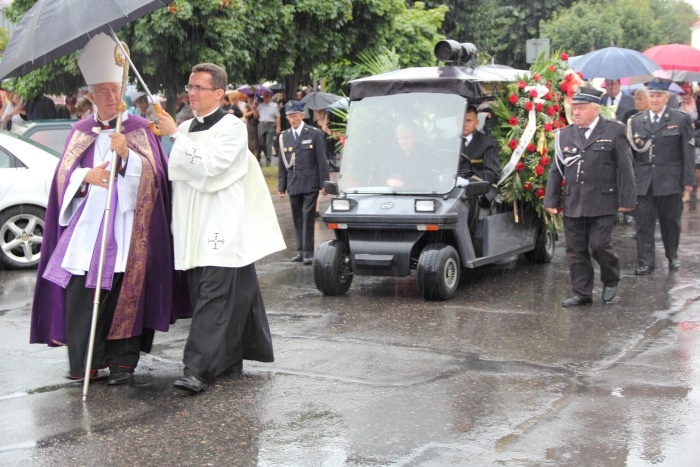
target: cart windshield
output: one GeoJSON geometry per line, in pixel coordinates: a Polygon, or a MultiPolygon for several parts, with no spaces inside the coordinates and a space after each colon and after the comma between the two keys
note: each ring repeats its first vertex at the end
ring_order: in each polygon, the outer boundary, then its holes
{"type": "Polygon", "coordinates": [[[348,122],[339,187],[343,192],[364,193],[446,193],[454,188],[458,166],[462,131],[467,101],[464,97],[451,94],[427,93],[405,93],[387,96],[371,97],[352,102],[348,122]]]}

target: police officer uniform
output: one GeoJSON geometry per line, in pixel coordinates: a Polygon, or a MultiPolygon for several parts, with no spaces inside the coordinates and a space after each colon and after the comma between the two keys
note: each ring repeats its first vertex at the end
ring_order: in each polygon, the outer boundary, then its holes
{"type": "MultiPolygon", "coordinates": [[[[296,128],[289,128],[281,133],[279,142],[280,150],[278,184],[278,191],[282,196],[286,191],[289,195],[298,249],[298,253],[291,261],[312,264],[314,247],[314,229],[317,199],[324,182],[329,180],[329,167],[326,155],[324,136],[322,131],[303,122],[296,128]]],[[[304,104],[298,101],[288,101],[285,107],[286,115],[304,113],[304,104]]]]}
{"type": "MultiPolygon", "coordinates": [[[[655,267],[655,245],[654,238],[656,219],[658,218],[666,256],[671,270],[679,270],[678,249],[680,238],[680,220],[682,212],[682,193],[685,186],[695,186],[694,163],[694,140],[689,116],[680,111],[669,108],[668,103],[658,116],[658,123],[653,122],[654,115],[651,109],[638,113],[629,119],[627,127],[627,136],[633,151],[637,192],[636,225],[638,266],[635,273],[639,275],[649,274],[655,267]]],[[[657,78],[647,84],[648,93],[667,92],[672,81],[657,78]]]]}
{"type": "MultiPolygon", "coordinates": [[[[574,296],[564,301],[564,307],[584,305],[591,302],[594,277],[592,258],[599,262],[601,280],[604,284],[603,299],[607,303],[614,298],[620,275],[619,260],[612,242],[612,234],[618,207],[634,208],[635,190],[631,153],[625,137],[624,126],[617,122],[605,120],[599,116],[592,122],[593,128],[583,129],[573,124],[559,131],[556,137],[556,147],[557,159],[550,169],[544,202],[545,208],[557,208],[563,205],[564,224],[566,239],[566,252],[574,296]]],[[[591,88],[582,87],[572,100],[574,104],[599,103],[601,92],[591,88]]]]}

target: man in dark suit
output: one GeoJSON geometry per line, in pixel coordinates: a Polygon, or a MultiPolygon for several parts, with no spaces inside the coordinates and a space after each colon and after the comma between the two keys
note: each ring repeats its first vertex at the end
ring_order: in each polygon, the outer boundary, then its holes
{"type": "Polygon", "coordinates": [[[630,118],[628,123],[627,136],[634,153],[634,164],[637,194],[636,225],[638,266],[634,272],[638,275],[650,274],[655,269],[655,251],[654,236],[657,217],[659,221],[662,239],[670,270],[678,270],[680,266],[678,255],[678,247],[680,239],[680,222],[682,210],[682,191],[691,192],[695,183],[694,166],[694,140],[689,116],[668,106],[670,80],[656,78],[647,84],[649,99],[649,110],[641,112],[630,118]]]}
{"type": "Polygon", "coordinates": [[[609,79],[605,81],[606,91],[601,100],[601,104],[609,106],[616,105],[616,119],[626,124],[626,116],[627,112],[635,108],[635,102],[632,96],[622,93],[620,89],[620,79],[609,79]]]}
{"type": "Polygon", "coordinates": [[[475,107],[469,106],[466,113],[463,129],[463,141],[460,153],[460,162],[458,176],[467,180],[471,179],[487,181],[492,185],[492,189],[486,196],[490,203],[497,194],[496,184],[500,178],[501,171],[500,156],[498,144],[491,136],[477,131],[478,124],[477,111],[475,107]]]}
{"type": "Polygon", "coordinates": [[[580,306],[591,303],[594,280],[594,271],[591,258],[599,263],[601,280],[604,286],[602,298],[605,303],[611,302],[615,297],[620,276],[619,260],[612,242],[612,234],[617,212],[630,212],[635,206],[635,188],[631,152],[625,136],[624,126],[617,122],[606,120],[600,117],[600,91],[582,86],[572,99],[574,123],[561,130],[558,135],[556,148],[557,160],[552,166],[549,174],[544,202],[545,209],[552,214],[556,214],[563,201],[564,226],[566,238],[566,252],[574,295],[563,302],[564,307],[580,306]]]}
{"type": "Polygon", "coordinates": [[[285,107],[286,117],[292,127],[281,133],[278,184],[278,195],[282,198],[289,194],[298,249],[297,255],[292,258],[291,262],[302,262],[306,265],[312,264],[314,247],[314,226],[317,200],[320,192],[326,194],[323,183],[329,179],[329,170],[323,134],[320,130],[304,123],[304,104],[297,101],[288,101],[285,107]]]}

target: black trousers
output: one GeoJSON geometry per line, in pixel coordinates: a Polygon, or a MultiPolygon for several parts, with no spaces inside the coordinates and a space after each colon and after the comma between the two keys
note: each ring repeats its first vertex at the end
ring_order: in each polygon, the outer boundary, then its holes
{"type": "MultiPolygon", "coordinates": [[[[121,288],[123,277],[123,273],[114,274],[112,290],[101,290],[91,370],[109,367],[111,372],[133,372],[138,363],[140,355],[140,336],[117,340],[107,340],[121,288]]],[[[85,287],[86,276],[73,275],[66,289],[66,338],[68,347],[70,375],[74,377],[80,377],[84,376],[87,359],[95,289],[85,287]]]]}
{"type": "Polygon", "coordinates": [[[655,229],[657,217],[659,221],[662,240],[664,245],[666,258],[670,260],[677,258],[680,239],[682,207],[683,209],[681,193],[663,196],[653,196],[649,194],[645,196],[638,196],[635,214],[637,241],[637,257],[639,266],[655,267],[655,229]]]}
{"type": "Polygon", "coordinates": [[[593,258],[600,266],[600,276],[602,283],[606,286],[615,286],[619,283],[620,272],[619,259],[615,251],[612,241],[612,236],[616,215],[608,215],[593,217],[564,217],[564,224],[566,239],[566,255],[574,294],[583,298],[591,298],[594,280],[593,258]]]}
{"type": "Polygon", "coordinates": [[[199,267],[187,270],[190,294],[193,306],[193,314],[190,330],[184,351],[185,376],[193,375],[209,380],[225,372],[242,368],[242,361],[244,357],[244,342],[246,331],[252,327],[253,310],[260,315],[265,314],[254,265],[252,264],[238,268],[212,267],[199,267]]]}
{"type": "Polygon", "coordinates": [[[290,200],[298,253],[303,255],[304,258],[312,258],[314,253],[314,235],[316,206],[319,194],[318,190],[312,192],[289,196],[290,200]]]}

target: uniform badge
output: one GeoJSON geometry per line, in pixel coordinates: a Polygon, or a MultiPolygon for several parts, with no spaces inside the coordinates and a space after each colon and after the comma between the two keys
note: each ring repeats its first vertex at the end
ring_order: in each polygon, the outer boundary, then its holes
{"type": "Polygon", "coordinates": [[[569,152],[570,150],[570,149],[568,146],[564,148],[564,152],[569,152]]]}

